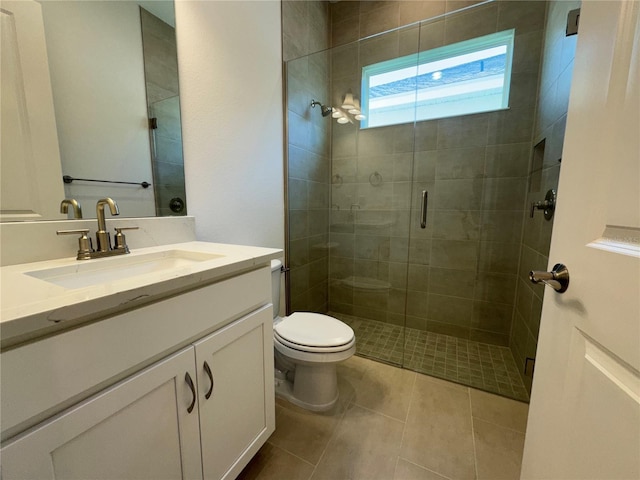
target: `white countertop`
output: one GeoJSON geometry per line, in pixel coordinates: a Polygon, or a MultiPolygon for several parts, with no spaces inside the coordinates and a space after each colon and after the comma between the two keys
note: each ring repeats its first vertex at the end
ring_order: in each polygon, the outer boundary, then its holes
{"type": "Polygon", "coordinates": [[[182,243],[136,249],[128,255],[108,258],[78,261],[74,258],[69,258],[0,267],[0,345],[4,349],[16,344],[103,317],[108,316],[185,291],[267,264],[272,259],[282,257],[282,250],[269,248],[199,242],[182,243]],[[129,259],[168,250],[177,250],[222,255],[220,257],[174,268],[122,278],[117,280],[79,288],[66,288],[32,276],[28,272],[73,265],[86,265],[97,262],[108,262],[113,259],[125,257],[129,259]]]}

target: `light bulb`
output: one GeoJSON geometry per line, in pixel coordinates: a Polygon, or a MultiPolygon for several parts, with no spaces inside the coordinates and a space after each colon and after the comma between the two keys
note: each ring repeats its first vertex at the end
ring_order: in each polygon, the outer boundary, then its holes
{"type": "Polygon", "coordinates": [[[348,110],[356,108],[354,104],[353,94],[351,93],[346,93],[344,101],[342,105],[342,108],[348,111],[348,110]]]}
{"type": "Polygon", "coordinates": [[[343,113],[339,110],[335,108],[332,108],[332,118],[339,118],[343,116],[343,113]]]}
{"type": "Polygon", "coordinates": [[[340,124],[345,124],[349,122],[349,120],[345,117],[341,117],[337,119],[337,122],[340,124]]]}
{"type": "Polygon", "coordinates": [[[354,118],[359,121],[360,121],[367,118],[366,117],[366,116],[360,113],[361,114],[356,114],[354,118]]]}
{"type": "Polygon", "coordinates": [[[348,110],[348,111],[350,114],[357,115],[361,113],[360,108],[360,104],[358,100],[354,98],[353,103],[353,107],[355,107],[348,110]]]}

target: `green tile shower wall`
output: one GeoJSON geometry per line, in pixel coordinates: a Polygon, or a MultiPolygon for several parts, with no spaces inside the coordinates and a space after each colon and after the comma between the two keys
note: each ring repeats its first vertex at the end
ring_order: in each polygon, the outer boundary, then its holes
{"type": "MultiPolygon", "coordinates": [[[[548,189],[557,189],[569,95],[577,36],[565,37],[567,12],[580,6],[580,1],[551,1],[548,6],[546,21],[545,37],[542,46],[542,60],[537,111],[534,123],[533,146],[545,140],[544,157],[534,157],[529,168],[527,204],[543,199],[548,189]]],[[[546,221],[541,211],[537,211],[532,219],[525,211],[523,236],[520,252],[515,308],[513,314],[513,325],[510,337],[510,347],[527,389],[531,389],[532,377],[523,373],[526,357],[535,358],[543,303],[544,287],[529,283],[528,274],[529,270],[547,270],[549,262],[549,251],[553,221],[546,221]]]]}
{"type": "Polygon", "coordinates": [[[288,138],[287,143],[288,168],[287,191],[289,224],[288,265],[290,269],[290,286],[289,298],[292,310],[326,312],[328,307],[328,251],[326,247],[329,240],[330,176],[330,124],[328,119],[322,117],[318,108],[311,110],[310,105],[312,99],[327,103],[329,88],[329,70],[328,53],[309,54],[326,49],[329,45],[329,8],[327,2],[317,1],[282,1],[283,40],[283,59],[288,60],[286,73],[288,138]]]}
{"type": "MultiPolygon", "coordinates": [[[[335,3],[283,1],[283,52],[285,61],[334,46],[330,54],[313,55],[302,62],[289,62],[289,167],[290,189],[296,192],[290,216],[293,309],[326,311],[330,297],[332,310],[357,314],[399,325],[404,323],[406,290],[407,326],[510,346],[521,373],[527,356],[535,356],[542,304],[543,289],[529,284],[526,274],[532,268],[547,269],[551,224],[542,220],[541,212],[530,220],[526,206],[557,184],[576,37],[564,37],[566,11],[578,7],[580,2],[551,1],[545,18],[544,2],[499,2],[469,12],[394,34],[372,38],[355,47],[347,44],[361,38],[476,3],[472,1],[339,2],[335,3]],[[516,30],[510,110],[466,117],[354,132],[348,126],[323,130],[329,122],[307,106],[309,96],[337,103],[348,88],[358,91],[361,64],[436,47],[444,43],[515,26],[516,30]],[[391,287],[387,294],[359,292],[337,287],[334,281],[357,273],[387,280],[391,287]],[[351,200],[364,191],[368,206],[355,212],[362,223],[380,223],[375,229],[347,224],[351,200]],[[430,190],[429,227],[419,230],[417,204],[420,189],[430,190]],[[386,180],[380,189],[368,192],[368,169],[381,172],[386,180]],[[543,161],[529,165],[532,147],[544,138],[547,144],[543,161]],[[341,188],[331,188],[331,174],[341,174],[341,188]],[[338,247],[326,251],[310,248],[330,241],[338,247]],[[331,203],[342,206],[340,211],[330,211],[331,203]],[[448,313],[445,299],[456,305],[448,313]],[[326,185],[325,193],[308,195],[326,185]],[[385,208],[387,200],[393,204],[393,212],[385,208]]],[[[523,378],[529,389],[531,377],[523,378]]]]}
{"type": "MultiPolygon", "coordinates": [[[[545,6],[543,2],[497,2],[412,28],[333,48],[331,52],[332,101],[338,103],[346,90],[359,91],[361,66],[512,27],[516,32],[510,110],[364,130],[354,125],[334,126],[332,132],[332,176],[340,175],[340,183],[332,185],[332,203],[341,208],[332,210],[330,241],[340,245],[329,253],[329,306],[332,311],[369,318],[392,324],[403,324],[406,298],[406,326],[499,345],[509,345],[518,278],[519,261],[536,102],[545,6]],[[368,292],[347,287],[339,281],[352,275],[388,281],[389,291],[368,292]],[[429,190],[428,228],[418,228],[420,191],[429,190]],[[381,186],[371,186],[368,176],[377,171],[384,180],[381,186]]],[[[349,18],[361,37],[399,26],[400,18],[415,22],[427,11],[437,15],[453,8],[454,2],[340,2],[331,5],[334,46],[348,37],[338,32],[349,18]]]]}

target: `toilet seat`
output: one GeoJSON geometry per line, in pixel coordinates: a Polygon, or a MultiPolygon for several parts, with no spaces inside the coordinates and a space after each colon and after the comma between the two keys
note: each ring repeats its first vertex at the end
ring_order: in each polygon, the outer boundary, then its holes
{"type": "Polygon", "coordinates": [[[339,320],[329,316],[310,312],[297,312],[274,323],[274,337],[279,343],[293,349],[304,352],[330,353],[348,351],[355,343],[355,337],[353,329],[339,320]]]}

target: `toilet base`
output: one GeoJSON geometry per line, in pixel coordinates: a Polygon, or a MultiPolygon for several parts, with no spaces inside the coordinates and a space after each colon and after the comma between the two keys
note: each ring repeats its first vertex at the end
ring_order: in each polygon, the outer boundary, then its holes
{"type": "Polygon", "coordinates": [[[275,394],[302,408],[312,411],[321,412],[329,410],[335,405],[339,397],[337,385],[337,373],[335,364],[316,365],[309,366],[302,364],[297,364],[293,373],[294,377],[293,381],[284,379],[278,374],[275,379],[275,394]]]}

